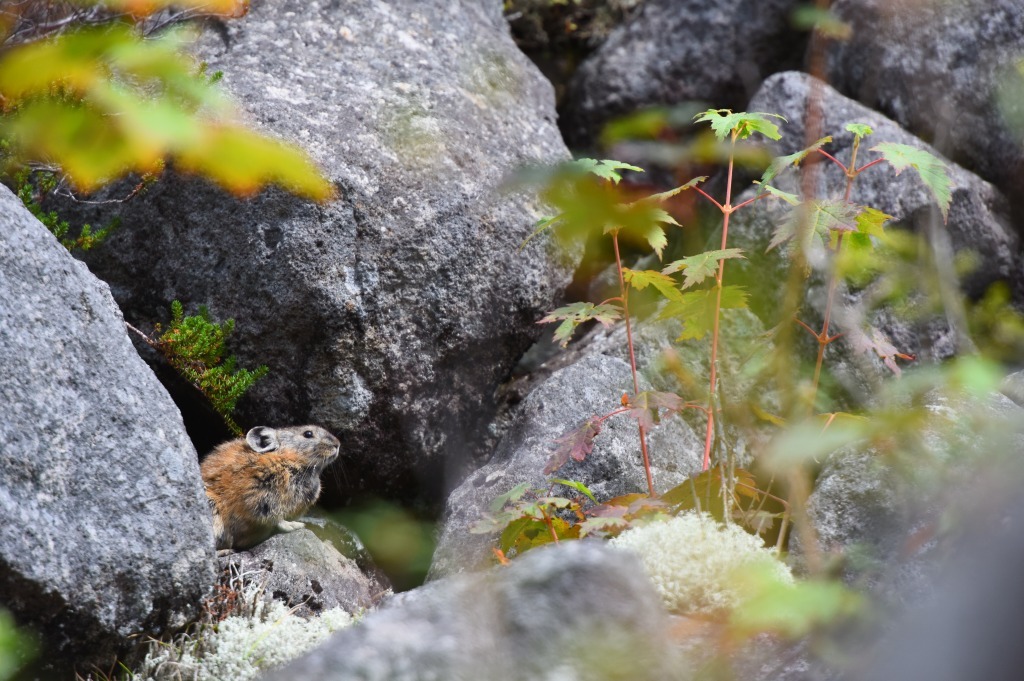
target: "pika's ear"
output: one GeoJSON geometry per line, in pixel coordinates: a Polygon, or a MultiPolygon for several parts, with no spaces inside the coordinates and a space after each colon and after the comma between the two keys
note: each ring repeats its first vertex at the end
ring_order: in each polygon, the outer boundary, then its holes
{"type": "Polygon", "coordinates": [[[279,440],[276,431],[272,428],[262,426],[258,426],[251,429],[245,436],[246,441],[251,448],[256,452],[263,453],[275,450],[279,447],[279,440]]]}

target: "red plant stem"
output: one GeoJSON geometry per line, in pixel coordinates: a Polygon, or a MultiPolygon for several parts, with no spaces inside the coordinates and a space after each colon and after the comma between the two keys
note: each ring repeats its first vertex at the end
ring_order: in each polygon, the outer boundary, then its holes
{"type": "MultiPolygon", "coordinates": [[[[635,354],[628,308],[628,295],[624,280],[623,271],[617,235],[617,231],[613,231],[612,236],[618,276],[620,284],[620,294],[623,305],[623,315],[625,319],[631,371],[634,388],[634,395],[639,393],[639,387],[636,366],[635,354]]],[[[652,498],[656,496],[646,442],[644,425],[638,423],[639,435],[642,456],[649,493],[652,498]]]]}
{"type": "Polygon", "coordinates": [[[885,158],[881,158],[873,161],[857,169],[856,172],[858,174],[880,163],[884,162],[885,158]]]}
{"type": "Polygon", "coordinates": [[[693,188],[714,204],[719,210],[724,212],[724,207],[720,203],[698,186],[694,186],[693,188]]]}
{"type": "MultiPolygon", "coordinates": [[[[724,258],[719,260],[719,264],[716,276],[716,297],[710,359],[708,409],[708,418],[702,467],[704,471],[708,470],[710,463],[710,453],[713,439],[715,416],[715,396],[717,376],[717,356],[720,327],[720,313],[725,262],[724,258]]],[[[734,154],[731,148],[728,168],[725,204],[721,207],[723,214],[723,230],[721,246],[722,250],[726,249],[728,236],[729,218],[734,209],[731,205],[731,196],[734,162],[734,154]]],[[[733,132],[731,141],[734,148],[737,133],[733,132]]]]}
{"type": "MultiPolygon", "coordinates": [[[[812,395],[816,396],[819,382],[825,349],[830,342],[829,331],[833,303],[838,282],[838,275],[834,266],[833,271],[830,279],[826,306],[821,334],[817,335],[818,349],[812,387],[812,395]]],[[[844,233],[839,231],[836,247],[836,254],[841,249],[844,233]]]]}
{"type": "Polygon", "coordinates": [[[841,168],[844,174],[848,174],[848,170],[846,166],[832,155],[819,148],[817,151],[824,156],[832,161],[841,168]]]}
{"type": "MultiPolygon", "coordinates": [[[[816,399],[825,348],[839,336],[830,337],[829,333],[833,303],[838,283],[838,270],[834,261],[830,277],[825,313],[821,332],[816,337],[819,345],[817,355],[812,387],[812,403],[816,399]]],[[[843,169],[847,179],[844,195],[844,201],[849,202],[852,191],[853,183],[860,171],[874,164],[869,164],[858,170],[850,170],[855,167],[857,154],[859,147],[859,138],[856,138],[852,149],[850,169],[825,152],[820,152],[834,161],[843,169]]],[[[837,241],[835,249],[835,258],[839,255],[843,243],[844,233],[840,231],[837,236],[837,241]]]]}
{"type": "Polygon", "coordinates": [[[757,196],[753,198],[747,200],[737,205],[732,208],[732,212],[735,212],[744,207],[752,203],[769,196],[769,194],[765,193],[757,196]]]}
{"type": "Polygon", "coordinates": [[[548,528],[554,543],[558,545],[559,541],[557,534],[554,529],[552,520],[548,514],[541,508],[541,512],[544,522],[548,528]]]}

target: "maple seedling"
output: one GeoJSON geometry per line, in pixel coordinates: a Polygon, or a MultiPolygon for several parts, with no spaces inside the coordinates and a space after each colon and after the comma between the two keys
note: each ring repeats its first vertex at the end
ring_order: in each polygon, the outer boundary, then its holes
{"type": "MultiPolygon", "coordinates": [[[[775,159],[761,178],[760,187],[796,206],[791,216],[778,227],[769,245],[770,250],[794,238],[800,232],[799,246],[806,252],[816,237],[833,256],[821,329],[816,331],[798,317],[795,321],[809,332],[818,344],[810,401],[813,405],[819,384],[825,349],[845,334],[831,332],[833,308],[839,281],[839,270],[833,263],[847,241],[857,248],[872,248],[874,238],[882,238],[884,225],[893,218],[879,210],[850,202],[853,186],[860,174],[884,162],[889,163],[897,174],[909,167],[915,170],[938,204],[944,221],[948,219],[948,212],[952,197],[951,184],[945,164],[927,151],[896,143],[881,143],[869,150],[882,156],[858,167],[858,154],[862,140],[874,132],[870,126],[860,123],[849,123],[844,128],[854,135],[849,165],[843,163],[822,148],[833,140],[826,136],[801,151],[775,159]],[[819,154],[840,168],[846,180],[842,198],[811,199],[804,205],[793,195],[782,192],[768,184],[788,166],[798,166],[810,154],[819,154]]],[[[869,335],[856,328],[848,330],[848,339],[857,353],[872,350],[895,375],[899,376],[901,371],[895,360],[913,361],[915,356],[898,350],[877,329],[871,329],[869,335]]]]}

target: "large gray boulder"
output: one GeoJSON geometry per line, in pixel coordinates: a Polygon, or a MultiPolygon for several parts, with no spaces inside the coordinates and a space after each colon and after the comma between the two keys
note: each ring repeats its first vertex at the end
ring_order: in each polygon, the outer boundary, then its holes
{"type": "MultiPolygon", "coordinates": [[[[906,129],[935,145],[939,150],[998,186],[1020,209],[1024,177],[1024,129],[1012,127],[1013,115],[1020,127],[1019,113],[1024,103],[1018,99],[1007,112],[1000,109],[1000,87],[1014,80],[1011,69],[1024,55],[1024,7],[1016,0],[969,0],[961,2],[891,2],[887,0],[835,0],[831,11],[853,28],[849,40],[831,42],[826,53],[828,79],[838,90],[889,116],[906,129]]],[[[1022,230],[1018,212],[1017,229],[1022,230]]]]}
{"type": "Polygon", "coordinates": [[[613,118],[647,107],[698,101],[715,108],[742,109],[761,81],[770,73],[800,66],[807,35],[792,29],[790,15],[799,4],[794,0],[731,0],[711,3],[698,0],[646,0],[635,17],[615,30],[601,47],[582,64],[570,83],[563,126],[569,143],[577,148],[593,145],[603,125],[613,118]]]}
{"type": "Polygon", "coordinates": [[[212,526],[195,454],[173,402],[129,342],[120,313],[107,288],[61,246],[5,186],[0,186],[0,386],[5,413],[0,429],[0,589],[0,606],[12,610],[19,622],[42,632],[46,663],[109,664],[126,649],[130,637],[182,626],[195,613],[204,594],[215,582],[212,526]]]}
{"type": "Polygon", "coordinates": [[[398,596],[390,605],[364,618],[359,625],[337,633],[317,650],[263,677],[269,681],[302,678],[330,681],[369,679],[408,681],[419,679],[490,679],[637,680],[674,678],[668,639],[669,624],[660,601],[637,559],[594,542],[572,542],[532,550],[509,566],[481,574],[455,576],[398,596]]]}
{"type": "MultiPolygon", "coordinates": [[[[490,462],[466,478],[450,495],[428,579],[435,579],[458,572],[483,568],[493,559],[490,549],[497,537],[470,532],[473,525],[484,518],[493,500],[524,481],[535,488],[546,487],[548,476],[543,473],[556,439],[583,424],[589,418],[606,414],[619,408],[622,392],[633,393],[629,365],[620,359],[594,353],[557,371],[530,393],[512,421],[490,462]]],[[[585,483],[601,501],[629,493],[647,491],[636,421],[623,414],[605,421],[592,451],[583,462],[568,461],[554,476],[585,483]]],[[[687,475],[700,470],[703,441],[679,416],[668,416],[648,436],[648,447],[656,490],[663,492],[681,483],[687,475]]],[[[645,379],[640,390],[651,389],[645,379]]]]}
{"type": "Polygon", "coordinates": [[[229,196],[206,182],[167,173],[146,193],[120,208],[123,226],[87,263],[108,283],[130,322],[144,326],[165,315],[169,301],[180,298],[188,311],[206,303],[215,318],[238,321],[232,345],[243,367],[266,363],[271,370],[240,406],[242,425],[318,422],[342,438],[342,460],[349,486],[395,497],[418,495],[437,502],[445,486],[445,461],[479,455],[486,450],[487,427],[496,408],[494,392],[538,331],[533,322],[551,306],[570,273],[549,258],[543,240],[518,252],[538,215],[532,198],[499,192],[504,176],[523,164],[564,159],[567,153],[556,128],[551,87],[512,43],[493,3],[408,0],[368,3],[254,2],[246,18],[209,28],[202,41],[202,55],[256,128],[306,147],[338,188],[338,199],[319,206],[272,189],[246,202],[229,196]]]}

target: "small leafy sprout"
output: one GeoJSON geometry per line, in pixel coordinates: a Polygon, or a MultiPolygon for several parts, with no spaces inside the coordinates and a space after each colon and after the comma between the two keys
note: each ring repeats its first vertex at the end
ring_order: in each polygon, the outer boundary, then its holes
{"type": "Polygon", "coordinates": [[[743,112],[735,113],[728,109],[719,109],[702,112],[694,117],[696,122],[708,122],[719,141],[723,141],[730,136],[734,139],[748,139],[755,131],[773,140],[779,140],[781,135],[776,124],[768,119],[773,118],[786,121],[784,117],[777,114],[753,112],[743,112]]]}

